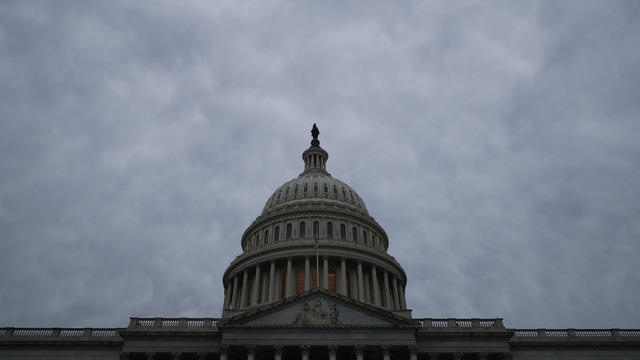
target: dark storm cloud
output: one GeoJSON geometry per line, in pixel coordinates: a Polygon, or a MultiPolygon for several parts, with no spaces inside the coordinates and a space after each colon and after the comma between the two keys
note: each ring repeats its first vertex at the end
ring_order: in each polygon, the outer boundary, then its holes
{"type": "Polygon", "coordinates": [[[639,284],[640,147],[635,139],[640,131],[640,95],[639,6],[634,1],[503,3],[369,3],[365,4],[264,2],[222,3],[13,2],[0,5],[0,218],[0,322],[6,326],[124,326],[128,316],[219,316],[222,303],[221,273],[240,250],[241,233],[260,212],[272,190],[301,171],[300,153],[308,146],[310,125],[318,122],[322,146],[330,152],[329,172],[353,186],[391,238],[390,252],[404,266],[409,278],[407,301],[418,317],[504,317],[509,327],[638,327],[639,284]]]}

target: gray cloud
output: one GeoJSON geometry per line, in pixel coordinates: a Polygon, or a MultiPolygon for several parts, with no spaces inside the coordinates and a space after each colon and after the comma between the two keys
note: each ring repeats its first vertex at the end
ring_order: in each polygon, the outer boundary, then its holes
{"type": "Polygon", "coordinates": [[[222,303],[221,273],[240,250],[240,237],[275,188],[301,171],[300,153],[308,146],[310,124],[318,122],[322,146],[330,152],[329,172],[356,188],[391,239],[390,253],[400,261],[409,275],[408,302],[417,317],[503,317],[509,327],[636,327],[639,321],[640,193],[639,96],[640,92],[639,7],[635,1],[502,3],[437,2],[344,4],[323,2],[303,5],[285,2],[231,3],[22,2],[6,2],[0,8],[0,261],[0,322],[6,326],[125,326],[128,316],[219,316],[222,303]]]}

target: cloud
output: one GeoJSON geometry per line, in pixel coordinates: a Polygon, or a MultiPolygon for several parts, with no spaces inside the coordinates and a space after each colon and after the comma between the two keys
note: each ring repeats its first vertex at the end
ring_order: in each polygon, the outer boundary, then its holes
{"type": "Polygon", "coordinates": [[[9,326],[125,326],[128,316],[219,316],[222,303],[222,272],[240,250],[240,234],[261,211],[270,192],[301,171],[300,153],[308,146],[310,124],[319,123],[321,144],[329,153],[328,171],[355,188],[391,239],[390,253],[404,266],[408,276],[407,300],[417,317],[504,317],[508,327],[637,327],[639,234],[640,150],[634,135],[640,132],[638,22],[640,8],[635,2],[435,3],[297,4],[287,2],[231,3],[94,3],[73,1],[53,4],[46,2],[7,2],[0,10],[0,239],[0,322],[9,326]]]}

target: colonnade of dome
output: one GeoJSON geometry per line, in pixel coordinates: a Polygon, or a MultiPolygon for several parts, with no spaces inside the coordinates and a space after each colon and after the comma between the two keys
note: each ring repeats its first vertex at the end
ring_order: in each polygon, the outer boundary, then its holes
{"type": "Polygon", "coordinates": [[[303,152],[304,170],[298,177],[283,184],[268,199],[261,215],[257,217],[244,233],[241,240],[243,253],[230,264],[223,277],[225,292],[223,316],[231,316],[251,308],[268,304],[320,287],[368,304],[400,312],[407,310],[404,292],[407,280],[405,272],[397,261],[386,252],[389,244],[386,232],[368,213],[364,202],[352,188],[329,174],[326,170],[328,153],[320,147],[317,138],[318,131],[314,124],[312,147],[303,152]],[[314,246],[316,240],[319,245],[317,251],[314,246]]]}

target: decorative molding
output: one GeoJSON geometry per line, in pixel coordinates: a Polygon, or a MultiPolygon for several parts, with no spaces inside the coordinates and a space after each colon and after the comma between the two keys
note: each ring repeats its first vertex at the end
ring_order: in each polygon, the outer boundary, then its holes
{"type": "Polygon", "coordinates": [[[339,318],[338,320],[339,314],[335,304],[330,305],[331,310],[327,311],[323,305],[321,299],[315,299],[311,307],[307,301],[302,305],[300,310],[297,314],[293,324],[298,325],[335,325],[340,323],[339,318]]]}

